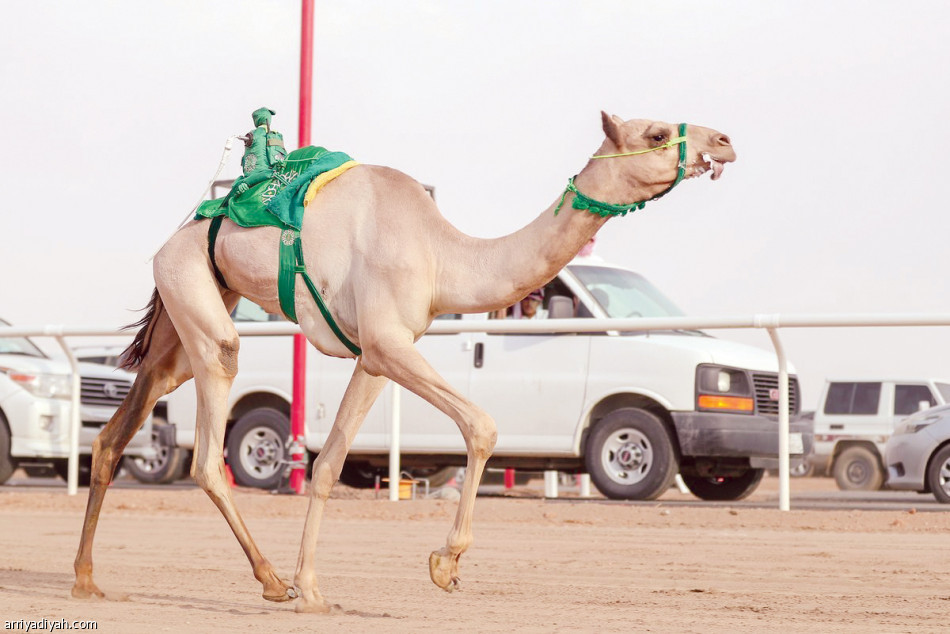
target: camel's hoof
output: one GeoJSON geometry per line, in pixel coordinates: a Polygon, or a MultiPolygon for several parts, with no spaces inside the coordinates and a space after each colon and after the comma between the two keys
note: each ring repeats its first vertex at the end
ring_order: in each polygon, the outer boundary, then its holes
{"type": "Polygon", "coordinates": [[[71,597],[78,599],[105,599],[105,594],[93,583],[83,584],[77,583],[71,588],[71,597]]]}
{"type": "Polygon", "coordinates": [[[452,592],[460,588],[460,579],[457,573],[457,557],[450,555],[446,556],[440,551],[435,551],[430,554],[429,562],[430,576],[433,583],[447,592],[452,592]]]}
{"type": "Polygon", "coordinates": [[[261,596],[266,600],[274,602],[284,602],[296,599],[299,595],[295,588],[290,586],[283,588],[283,592],[271,593],[264,592],[261,596]]]}

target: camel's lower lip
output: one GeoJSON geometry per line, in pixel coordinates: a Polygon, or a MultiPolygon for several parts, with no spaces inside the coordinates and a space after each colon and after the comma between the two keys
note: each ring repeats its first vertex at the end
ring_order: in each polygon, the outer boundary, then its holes
{"type": "Polygon", "coordinates": [[[704,153],[700,160],[692,165],[693,171],[688,178],[700,177],[708,171],[712,171],[711,180],[718,180],[724,170],[725,162],[715,157],[708,153],[704,153]]]}

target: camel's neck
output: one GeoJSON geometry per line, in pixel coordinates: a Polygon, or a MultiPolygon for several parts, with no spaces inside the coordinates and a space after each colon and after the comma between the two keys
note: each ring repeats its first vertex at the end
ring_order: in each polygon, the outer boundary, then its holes
{"type": "MultiPolygon", "coordinates": [[[[560,195],[544,212],[528,225],[512,234],[496,239],[478,239],[460,234],[453,243],[442,245],[441,268],[434,308],[439,312],[481,312],[509,306],[548,282],[582,249],[607,220],[588,211],[574,209],[571,205],[575,196],[568,192],[557,216],[554,211],[561,199],[560,195]]],[[[615,164],[609,160],[591,161],[575,178],[576,189],[592,199],[617,204],[631,203],[648,197],[652,194],[637,184],[622,180],[614,170],[615,164]]]]}

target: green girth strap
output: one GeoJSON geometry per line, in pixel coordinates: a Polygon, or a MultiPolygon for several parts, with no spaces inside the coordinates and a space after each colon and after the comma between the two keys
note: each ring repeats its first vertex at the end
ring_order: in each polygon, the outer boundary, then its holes
{"type": "Polygon", "coordinates": [[[298,323],[295,308],[295,285],[297,274],[301,275],[310,293],[313,297],[322,315],[332,331],[339,340],[349,351],[358,357],[362,354],[361,349],[349,340],[337,325],[330,312],[307,272],[304,262],[301,241],[299,232],[288,228],[281,233],[279,255],[278,289],[280,306],[286,317],[295,323],[298,323]]]}

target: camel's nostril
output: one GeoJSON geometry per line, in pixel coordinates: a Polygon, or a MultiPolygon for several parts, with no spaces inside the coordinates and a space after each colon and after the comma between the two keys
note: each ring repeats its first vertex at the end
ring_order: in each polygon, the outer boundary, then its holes
{"type": "Polygon", "coordinates": [[[724,134],[720,134],[714,138],[714,143],[723,146],[730,146],[731,142],[730,138],[724,134]]]}

